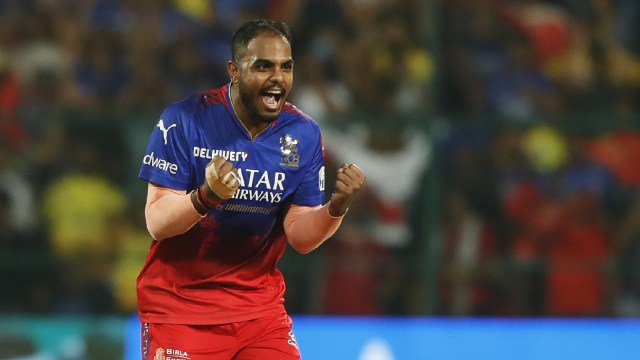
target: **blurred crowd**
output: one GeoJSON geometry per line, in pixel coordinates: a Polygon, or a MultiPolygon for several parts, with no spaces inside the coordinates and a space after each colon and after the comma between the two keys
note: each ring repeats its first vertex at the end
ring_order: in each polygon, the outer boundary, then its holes
{"type": "Polygon", "coordinates": [[[448,119],[463,118],[467,120],[448,123],[441,145],[443,183],[442,246],[439,253],[441,261],[438,285],[440,299],[438,312],[455,315],[586,316],[638,316],[638,247],[640,243],[638,221],[640,168],[635,155],[639,148],[638,121],[640,78],[640,2],[623,0],[563,1],[487,1],[447,1],[442,20],[442,66],[440,104],[448,119]],[[495,120],[490,124],[481,120],[489,117],[495,120]]]}
{"type": "Polygon", "coordinates": [[[0,0],[0,187],[0,312],[55,314],[114,314],[135,312],[135,280],[150,243],[143,215],[146,186],[136,177],[148,137],[163,108],[171,102],[226,83],[232,33],[244,20],[265,17],[287,21],[294,34],[295,81],[291,101],[319,122],[323,129],[329,169],[343,162],[356,162],[368,175],[368,186],[337,234],[312,255],[286,254],[281,263],[288,280],[287,300],[292,313],[353,314],[431,314],[465,316],[636,316],[640,314],[640,139],[637,129],[640,103],[640,3],[633,0],[426,0],[0,0]]]}

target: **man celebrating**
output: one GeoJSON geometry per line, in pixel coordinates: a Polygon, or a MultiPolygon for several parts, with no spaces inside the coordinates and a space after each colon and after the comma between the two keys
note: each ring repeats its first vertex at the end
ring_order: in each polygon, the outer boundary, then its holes
{"type": "Polygon", "coordinates": [[[152,133],[139,177],[149,182],[145,214],[147,227],[153,239],[148,257],[137,281],[139,311],[142,324],[143,360],[173,358],[196,360],[203,359],[299,359],[300,355],[292,330],[292,323],[284,307],[285,280],[276,266],[288,243],[300,253],[311,252],[335,232],[356,194],[364,184],[366,177],[356,165],[343,165],[339,168],[334,193],[324,206],[324,152],[319,125],[286,100],[292,88],[294,62],[292,58],[290,31],[284,23],[268,20],[255,20],[243,24],[232,37],[232,59],[227,63],[230,84],[168,105],[152,133]]]}

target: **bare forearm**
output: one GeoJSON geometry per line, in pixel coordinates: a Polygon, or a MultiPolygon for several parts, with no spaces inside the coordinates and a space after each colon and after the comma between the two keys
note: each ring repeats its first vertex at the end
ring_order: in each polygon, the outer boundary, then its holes
{"type": "Polygon", "coordinates": [[[152,189],[150,184],[149,197],[145,209],[145,216],[148,231],[155,240],[161,240],[184,233],[188,230],[202,218],[195,209],[191,200],[189,194],[158,188],[152,189]]]}
{"type": "Polygon", "coordinates": [[[284,225],[289,244],[300,253],[308,253],[316,248],[335,233],[355,196],[366,181],[366,177],[356,164],[342,164],[338,170],[335,186],[335,191],[332,195],[331,200],[325,206],[309,207],[292,205],[285,216],[284,225]]]}
{"type": "Polygon", "coordinates": [[[324,206],[312,207],[292,206],[287,213],[285,219],[285,230],[289,244],[297,251],[301,253],[307,253],[313,250],[319,246],[326,240],[333,235],[340,226],[343,216],[334,217],[329,212],[330,203],[324,206]]]}
{"type": "Polygon", "coordinates": [[[147,229],[154,239],[160,240],[185,233],[221,201],[232,197],[238,189],[239,182],[236,175],[237,169],[223,158],[216,156],[209,163],[205,169],[205,173],[207,178],[204,184],[193,192],[188,194],[183,190],[172,189],[149,183],[145,211],[147,229]]]}

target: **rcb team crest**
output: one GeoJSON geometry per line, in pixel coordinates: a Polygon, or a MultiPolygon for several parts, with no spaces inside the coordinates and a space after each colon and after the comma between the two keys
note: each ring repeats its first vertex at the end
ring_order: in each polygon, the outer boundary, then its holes
{"type": "Polygon", "coordinates": [[[299,155],[297,146],[298,144],[298,139],[294,139],[292,135],[287,134],[279,138],[280,140],[281,160],[280,165],[284,166],[293,167],[299,167],[299,155]]]}
{"type": "Polygon", "coordinates": [[[163,348],[159,348],[157,349],[156,350],[155,355],[153,360],[165,360],[165,351],[163,348]]]}

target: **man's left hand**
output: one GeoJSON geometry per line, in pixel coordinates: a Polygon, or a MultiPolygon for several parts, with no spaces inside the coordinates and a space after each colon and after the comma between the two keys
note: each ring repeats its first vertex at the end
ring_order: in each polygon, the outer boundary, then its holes
{"type": "Polygon", "coordinates": [[[354,164],[342,164],[337,172],[337,177],[335,185],[335,191],[331,198],[329,206],[329,211],[330,215],[336,217],[344,215],[348,209],[356,195],[366,182],[366,177],[360,168],[354,164]]]}

